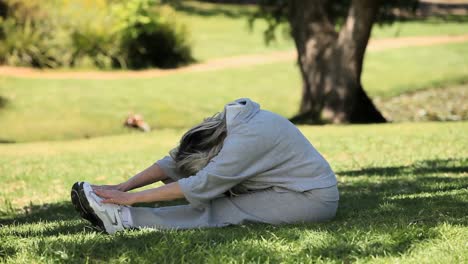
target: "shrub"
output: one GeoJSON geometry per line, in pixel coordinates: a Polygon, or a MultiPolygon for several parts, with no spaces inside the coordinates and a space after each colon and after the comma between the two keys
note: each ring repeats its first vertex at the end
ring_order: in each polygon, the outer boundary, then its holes
{"type": "Polygon", "coordinates": [[[126,65],[125,63],[112,63],[116,60],[123,60],[121,46],[121,32],[116,30],[116,26],[117,22],[115,17],[111,12],[111,7],[108,0],[96,0],[92,1],[74,0],[63,5],[62,10],[62,16],[72,18],[67,20],[66,26],[69,30],[73,53],[72,66],[88,66],[89,62],[94,66],[101,68],[108,68],[115,67],[120,68],[126,65]]]}
{"type": "Polygon", "coordinates": [[[5,19],[0,18],[0,63],[15,65],[39,67],[83,67],[92,66],[100,68],[124,68],[173,67],[193,61],[186,26],[177,21],[175,12],[170,8],[152,0],[69,0],[65,1],[53,0],[42,1],[38,0],[7,0],[7,7],[5,19]]]}
{"type": "Polygon", "coordinates": [[[22,66],[45,67],[57,67],[62,66],[67,57],[64,54],[66,47],[64,44],[63,33],[53,25],[53,21],[47,19],[46,14],[41,11],[39,7],[39,1],[31,0],[24,4],[18,0],[8,0],[7,5],[6,14],[5,18],[0,18],[0,62],[5,64],[22,66]]]}
{"type": "Polygon", "coordinates": [[[118,6],[114,9],[120,23],[118,29],[122,34],[122,49],[125,53],[124,56],[129,67],[134,68],[139,68],[153,66],[164,67],[175,67],[182,63],[186,63],[192,61],[191,51],[187,36],[188,32],[186,26],[179,23],[174,19],[175,13],[170,7],[165,6],[156,11],[155,8],[151,8],[149,0],[144,1],[138,0],[134,0],[118,6]]]}

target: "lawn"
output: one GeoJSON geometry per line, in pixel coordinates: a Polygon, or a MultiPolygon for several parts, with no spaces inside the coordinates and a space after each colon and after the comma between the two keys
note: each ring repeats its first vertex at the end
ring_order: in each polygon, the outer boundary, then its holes
{"type": "MultiPolygon", "coordinates": [[[[22,79],[5,78],[0,80],[0,95],[8,100],[6,107],[0,110],[0,117],[3,123],[9,124],[0,130],[0,141],[5,142],[16,142],[55,139],[81,138],[126,133],[130,132],[121,125],[129,111],[142,113],[151,126],[158,129],[187,127],[220,110],[226,102],[241,97],[249,97],[260,102],[263,106],[288,117],[292,116],[296,113],[300,95],[300,79],[296,65],[291,61],[264,65],[205,72],[186,73],[149,79],[95,80],[68,80],[22,79]]],[[[433,87],[441,87],[468,81],[468,45],[463,43],[426,47],[415,47],[367,53],[363,76],[364,87],[372,97],[390,97],[407,92],[433,87]]]]}
{"type": "MultiPolygon", "coordinates": [[[[0,132],[0,141],[5,143],[55,139],[85,138],[131,132],[121,125],[128,112],[140,112],[154,129],[187,127],[220,109],[228,101],[241,97],[251,97],[266,107],[289,118],[296,113],[300,95],[300,78],[294,61],[221,70],[213,72],[187,73],[151,79],[101,80],[62,80],[16,79],[0,77],[0,117],[5,126],[0,132]]],[[[443,87],[466,82],[468,78],[468,46],[464,43],[425,47],[416,47],[367,53],[363,76],[364,87],[372,97],[386,98],[413,91],[434,87],[443,87]]],[[[265,47],[262,35],[265,23],[259,20],[252,33],[248,32],[247,20],[256,7],[247,5],[242,6],[182,1],[175,7],[181,19],[191,26],[195,56],[201,60],[230,56],[264,53],[276,50],[290,50],[294,48],[291,41],[280,37],[277,43],[265,47]]],[[[373,38],[430,35],[456,35],[468,33],[468,17],[459,17],[448,20],[433,18],[424,21],[416,20],[404,21],[381,27],[376,25],[373,32],[373,38]]]]}
{"type": "Polygon", "coordinates": [[[276,227],[264,225],[258,225],[187,231],[129,231],[112,237],[91,231],[73,210],[69,198],[69,188],[75,180],[85,180],[100,183],[116,183],[131,176],[163,155],[177,142],[182,130],[166,129],[146,134],[122,135],[62,142],[56,141],[0,145],[0,175],[3,187],[0,191],[0,262],[88,262],[117,263],[136,262],[169,263],[313,263],[363,262],[388,263],[466,263],[468,259],[466,248],[468,236],[466,206],[468,199],[468,122],[445,123],[410,123],[351,126],[301,126],[300,128],[307,137],[330,162],[338,176],[341,195],[341,203],[336,220],[326,223],[276,227]]]}
{"type": "MultiPolygon", "coordinates": [[[[203,72],[184,73],[156,78],[111,80],[67,80],[0,78],[0,208],[0,263],[130,263],[391,263],[468,263],[468,217],[466,211],[468,193],[468,122],[430,122],[371,125],[300,126],[301,131],[328,160],[338,177],[341,200],[336,220],[324,223],[277,226],[252,224],[236,227],[182,231],[138,230],[125,232],[110,236],[93,231],[77,214],[69,201],[70,188],[75,181],[82,180],[100,184],[121,182],[153,163],[174,147],[187,127],[220,110],[226,102],[241,97],[249,97],[259,102],[263,107],[288,117],[296,113],[300,95],[301,80],[293,60],[263,65],[203,72]],[[122,126],[125,116],[132,111],[142,114],[155,130],[145,134],[128,130],[122,126]]],[[[364,86],[371,97],[386,100],[395,96],[423,89],[445,87],[468,82],[468,45],[461,43],[370,52],[366,56],[363,75],[364,86]]],[[[194,54],[199,60],[293,49],[292,41],[281,38],[270,46],[264,46],[261,33],[264,23],[260,21],[251,34],[247,29],[247,19],[253,10],[252,6],[215,5],[181,0],[177,7],[180,17],[190,25],[194,43],[194,54]]],[[[468,34],[468,19],[461,17],[459,22],[433,18],[426,21],[408,21],[374,29],[373,38],[412,36],[468,34]]]]}

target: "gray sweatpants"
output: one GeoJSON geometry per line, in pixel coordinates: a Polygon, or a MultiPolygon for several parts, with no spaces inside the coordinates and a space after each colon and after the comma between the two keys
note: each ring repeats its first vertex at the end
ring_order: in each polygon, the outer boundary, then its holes
{"type": "Polygon", "coordinates": [[[133,223],[133,227],[140,228],[144,227],[160,229],[184,229],[214,227],[222,227],[230,225],[237,225],[250,222],[274,224],[275,225],[282,224],[323,221],[331,219],[335,216],[338,205],[339,195],[336,185],[328,188],[315,189],[304,192],[281,191],[281,192],[270,189],[252,192],[236,196],[228,197],[223,197],[212,200],[206,208],[202,209],[196,209],[188,205],[169,206],[156,208],[138,207],[129,207],[133,223]]]}

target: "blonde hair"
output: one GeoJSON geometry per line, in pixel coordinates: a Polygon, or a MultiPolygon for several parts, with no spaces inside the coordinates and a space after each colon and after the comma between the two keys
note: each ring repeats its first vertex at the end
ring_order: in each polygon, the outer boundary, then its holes
{"type": "Polygon", "coordinates": [[[219,153],[223,145],[223,141],[227,134],[227,130],[225,117],[225,113],[221,112],[214,115],[214,116],[204,119],[204,121],[187,131],[182,137],[178,146],[172,150],[170,152],[171,157],[176,161],[176,167],[180,173],[187,177],[195,174],[207,165],[210,160],[219,153]]]}

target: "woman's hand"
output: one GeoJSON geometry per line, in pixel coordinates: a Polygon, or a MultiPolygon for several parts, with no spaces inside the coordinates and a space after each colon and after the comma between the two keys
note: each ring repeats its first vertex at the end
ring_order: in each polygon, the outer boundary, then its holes
{"type": "Polygon", "coordinates": [[[117,190],[107,189],[94,189],[94,192],[99,196],[105,199],[101,202],[103,203],[107,203],[123,205],[131,205],[135,203],[136,202],[135,198],[135,193],[129,193],[117,190]]]}
{"type": "Polygon", "coordinates": [[[91,185],[91,186],[94,191],[99,190],[116,190],[120,191],[125,192],[128,190],[125,183],[120,183],[122,184],[110,185],[91,185]]]}
{"type": "Polygon", "coordinates": [[[143,171],[137,174],[128,180],[122,183],[114,185],[90,185],[95,190],[116,190],[124,192],[138,188],[155,182],[160,181],[167,179],[167,177],[164,172],[159,166],[159,165],[155,163],[143,171]]]}

